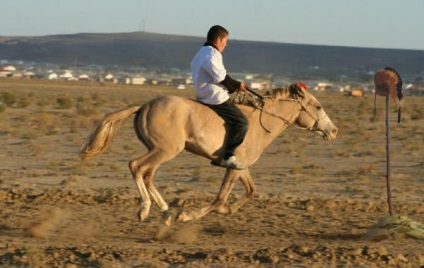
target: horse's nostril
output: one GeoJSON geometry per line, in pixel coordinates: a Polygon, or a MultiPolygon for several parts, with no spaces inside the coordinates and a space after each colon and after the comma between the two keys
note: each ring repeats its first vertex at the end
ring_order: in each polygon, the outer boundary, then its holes
{"type": "Polygon", "coordinates": [[[336,128],[335,127],[332,131],[332,134],[336,135],[338,133],[338,129],[336,128]]]}

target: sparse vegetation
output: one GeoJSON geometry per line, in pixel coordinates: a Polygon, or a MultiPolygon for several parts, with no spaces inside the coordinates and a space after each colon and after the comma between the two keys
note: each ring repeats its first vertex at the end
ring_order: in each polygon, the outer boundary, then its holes
{"type": "Polygon", "coordinates": [[[69,96],[61,96],[63,97],[58,97],[56,98],[56,102],[58,106],[59,109],[69,109],[73,106],[73,102],[71,97],[69,96]]]}
{"type": "Polygon", "coordinates": [[[9,107],[13,107],[13,106],[16,102],[16,97],[12,93],[5,91],[0,93],[0,101],[5,104],[5,105],[9,107]]]}
{"type": "Polygon", "coordinates": [[[363,175],[369,175],[371,173],[375,172],[375,167],[373,163],[369,163],[371,164],[367,164],[359,167],[359,169],[358,174],[363,175]]]}
{"type": "MultiPolygon", "coordinates": [[[[135,134],[130,119],[123,124],[109,151],[90,162],[82,162],[78,155],[80,147],[93,125],[107,113],[126,107],[130,102],[139,105],[158,95],[171,94],[191,97],[192,92],[163,87],[151,87],[141,90],[119,85],[106,84],[89,89],[59,82],[0,80],[0,85],[4,92],[13,92],[15,102],[0,114],[0,200],[4,204],[0,224],[3,228],[0,241],[0,262],[9,267],[47,266],[52,267],[178,266],[288,266],[292,265],[309,266],[407,266],[420,267],[423,254],[415,249],[422,247],[422,241],[409,239],[374,242],[366,241],[362,234],[378,218],[387,213],[385,198],[385,168],[386,162],[385,139],[384,104],[377,105],[380,112],[376,121],[371,121],[373,99],[346,98],[340,94],[320,93],[318,97],[327,112],[339,129],[339,139],[327,142],[312,133],[291,127],[273,142],[250,171],[256,185],[257,195],[241,209],[230,215],[211,213],[210,217],[191,223],[173,223],[161,237],[155,234],[157,229],[163,230],[162,220],[163,214],[152,199],[151,214],[145,222],[139,223],[135,215],[139,207],[140,199],[127,165],[128,161],[138,157],[146,150],[135,134]],[[66,99],[61,105],[57,101],[59,95],[71,101],[69,108],[66,99]],[[44,211],[43,206],[55,207],[44,211]],[[24,105],[19,104],[20,100],[26,100],[24,105]],[[186,232],[179,232],[184,227],[186,232]]],[[[424,219],[422,198],[424,119],[421,115],[422,97],[409,97],[403,107],[404,121],[397,125],[395,110],[390,110],[392,120],[391,131],[394,213],[409,215],[421,223],[424,219]]],[[[172,217],[180,212],[202,207],[213,200],[226,170],[210,165],[208,160],[184,152],[176,158],[162,165],[156,174],[154,184],[170,207],[172,217]]],[[[238,180],[228,200],[228,206],[245,193],[238,180]]]]}
{"type": "Polygon", "coordinates": [[[6,105],[5,103],[0,100],[0,113],[5,111],[7,106],[6,105]]]}
{"type": "Polygon", "coordinates": [[[424,119],[424,111],[422,107],[420,108],[419,109],[417,105],[414,105],[412,110],[411,113],[411,120],[420,120],[424,119]]]}

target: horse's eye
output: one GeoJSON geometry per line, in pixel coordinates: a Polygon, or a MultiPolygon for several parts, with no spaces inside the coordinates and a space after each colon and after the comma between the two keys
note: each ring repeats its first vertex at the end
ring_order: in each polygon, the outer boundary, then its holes
{"type": "Polygon", "coordinates": [[[317,106],[316,108],[317,110],[321,110],[323,108],[321,106],[317,106]]]}

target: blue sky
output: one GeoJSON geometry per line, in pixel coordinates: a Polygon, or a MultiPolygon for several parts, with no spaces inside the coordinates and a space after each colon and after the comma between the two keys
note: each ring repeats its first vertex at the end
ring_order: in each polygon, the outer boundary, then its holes
{"type": "Polygon", "coordinates": [[[37,36],[57,34],[68,34],[86,32],[100,33],[144,31],[150,32],[204,37],[210,26],[219,24],[230,30],[230,39],[292,43],[384,48],[415,49],[424,50],[424,0],[211,0],[207,1],[199,0],[50,0],[2,0],[0,11],[0,36],[37,36]]]}

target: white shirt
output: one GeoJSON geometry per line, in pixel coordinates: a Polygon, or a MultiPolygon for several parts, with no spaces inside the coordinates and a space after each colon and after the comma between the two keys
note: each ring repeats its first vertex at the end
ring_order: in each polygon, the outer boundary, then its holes
{"type": "Polygon", "coordinates": [[[223,63],[222,53],[212,46],[202,46],[193,59],[190,65],[192,74],[193,82],[197,100],[207,104],[220,104],[226,101],[230,98],[229,94],[225,87],[218,82],[223,81],[227,73],[223,63]]]}

